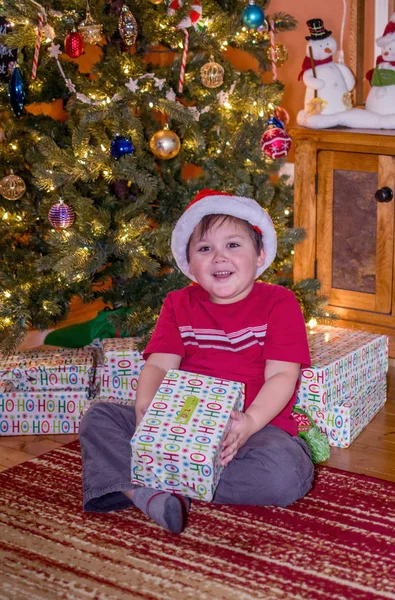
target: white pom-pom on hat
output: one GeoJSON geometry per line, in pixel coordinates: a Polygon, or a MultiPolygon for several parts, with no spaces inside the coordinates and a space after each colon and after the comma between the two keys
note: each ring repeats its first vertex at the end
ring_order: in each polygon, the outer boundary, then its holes
{"type": "Polygon", "coordinates": [[[390,20],[386,26],[382,37],[376,39],[376,44],[381,48],[391,43],[395,42],[395,13],[393,13],[390,20]]]}
{"type": "Polygon", "coordinates": [[[196,226],[206,215],[215,214],[224,214],[239,218],[248,222],[261,233],[265,255],[264,264],[256,269],[256,277],[262,274],[270,265],[276,256],[277,240],[273,223],[268,213],[254,200],[250,198],[207,189],[204,189],[196,195],[186,208],[183,214],[177,222],[173,230],[171,244],[171,250],[178,266],[183,273],[193,281],[197,281],[189,270],[186,250],[190,238],[196,226]]]}

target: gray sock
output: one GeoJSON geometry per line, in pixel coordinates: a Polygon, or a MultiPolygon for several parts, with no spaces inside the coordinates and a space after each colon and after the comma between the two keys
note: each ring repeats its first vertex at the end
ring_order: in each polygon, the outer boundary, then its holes
{"type": "Polygon", "coordinates": [[[169,532],[177,534],[181,533],[185,527],[187,515],[190,507],[190,502],[188,498],[183,497],[146,487],[137,487],[134,492],[133,499],[134,505],[140,509],[143,513],[169,532]]]}

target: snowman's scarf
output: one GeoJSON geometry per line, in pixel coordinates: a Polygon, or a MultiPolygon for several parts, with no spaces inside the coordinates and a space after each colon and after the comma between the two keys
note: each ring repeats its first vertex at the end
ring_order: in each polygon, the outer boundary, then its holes
{"type": "MultiPolygon", "coordinates": [[[[306,56],[304,59],[301,72],[299,73],[298,80],[301,80],[305,71],[309,69],[312,69],[312,63],[310,57],[306,56]]],[[[320,65],[329,63],[333,61],[333,56],[331,56],[327,58],[322,60],[315,60],[314,63],[315,67],[320,65]]]]}

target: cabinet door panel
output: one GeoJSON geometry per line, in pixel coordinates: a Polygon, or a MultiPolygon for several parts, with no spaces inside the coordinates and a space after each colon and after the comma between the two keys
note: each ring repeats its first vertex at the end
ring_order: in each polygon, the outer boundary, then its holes
{"type": "Polygon", "coordinates": [[[329,297],[330,304],[334,306],[386,313],[391,311],[394,229],[394,214],[393,201],[386,203],[377,202],[374,196],[377,189],[386,185],[394,189],[395,181],[395,162],[392,157],[386,156],[341,152],[321,151],[318,156],[317,237],[317,276],[321,283],[322,293],[329,297]]]}

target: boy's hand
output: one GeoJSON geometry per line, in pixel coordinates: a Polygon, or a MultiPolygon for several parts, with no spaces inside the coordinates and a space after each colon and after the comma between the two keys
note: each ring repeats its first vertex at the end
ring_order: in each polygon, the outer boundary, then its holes
{"type": "Polygon", "coordinates": [[[141,421],[149,406],[149,402],[148,405],[140,405],[136,404],[135,406],[136,422],[136,428],[137,428],[141,421]]]}
{"type": "Polygon", "coordinates": [[[231,427],[224,440],[221,455],[221,465],[226,466],[234,457],[247,440],[255,431],[255,422],[253,418],[247,414],[235,411],[232,411],[231,416],[231,427]]]}

